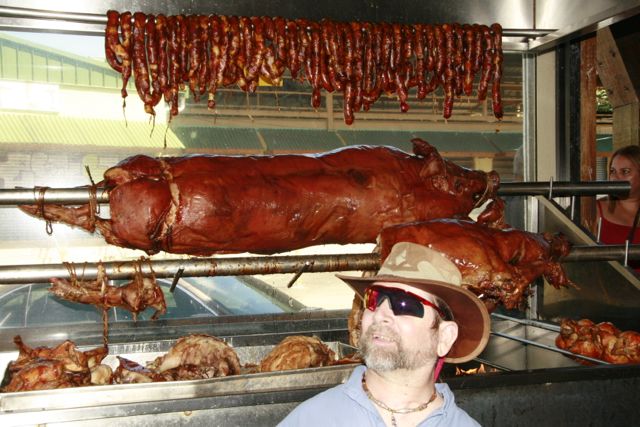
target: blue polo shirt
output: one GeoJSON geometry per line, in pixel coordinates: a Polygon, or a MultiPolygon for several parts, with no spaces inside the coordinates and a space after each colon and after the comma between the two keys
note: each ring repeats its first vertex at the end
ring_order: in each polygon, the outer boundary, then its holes
{"type": "MultiPolygon", "coordinates": [[[[367,367],[358,365],[353,371],[348,381],[323,392],[303,402],[292,411],[278,426],[283,427],[294,426],[317,427],[340,426],[367,426],[386,427],[384,422],[376,408],[366,395],[361,384],[361,379],[367,367]]],[[[449,387],[443,383],[436,383],[436,389],[444,397],[444,404],[432,413],[417,426],[422,427],[442,427],[446,426],[467,427],[475,427],[480,425],[464,411],[455,404],[454,396],[449,387]]]]}

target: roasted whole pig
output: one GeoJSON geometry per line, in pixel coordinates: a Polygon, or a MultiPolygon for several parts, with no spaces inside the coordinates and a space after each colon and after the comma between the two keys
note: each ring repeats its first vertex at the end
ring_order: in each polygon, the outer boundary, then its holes
{"type": "Polygon", "coordinates": [[[462,276],[462,285],[476,294],[492,311],[500,303],[508,309],[521,308],[530,285],[536,278],[544,276],[550,284],[557,288],[573,286],[559,262],[562,257],[568,255],[570,248],[569,241],[563,235],[546,233],[539,234],[507,228],[497,229],[468,220],[438,219],[429,221],[404,224],[388,227],[381,231],[379,240],[381,259],[385,259],[395,243],[405,241],[425,245],[441,252],[459,268],[462,276]]]}
{"type": "Polygon", "coordinates": [[[271,350],[271,351],[262,361],[260,365],[260,371],[264,372],[299,369],[331,365],[336,360],[335,353],[317,337],[300,336],[296,335],[287,337],[271,350]]]}
{"type": "Polygon", "coordinates": [[[99,347],[85,352],[78,350],[75,344],[68,340],[53,348],[45,347],[32,348],[24,344],[20,336],[15,336],[14,341],[19,350],[18,358],[8,365],[9,382],[1,391],[8,392],[63,388],[97,384],[110,383],[110,367],[100,364],[108,352],[106,347],[99,347]]]}
{"type": "MultiPolygon", "coordinates": [[[[640,333],[635,331],[626,331],[622,332],[610,322],[603,322],[596,324],[588,319],[575,320],[571,319],[562,319],[560,326],[560,332],[555,341],[558,348],[589,357],[599,359],[615,364],[640,364],[640,333]]],[[[591,364],[591,362],[580,359],[575,359],[581,364],[591,364]]]]}
{"type": "MultiPolygon", "coordinates": [[[[395,244],[399,242],[412,242],[430,247],[441,252],[459,268],[462,278],[462,285],[477,295],[486,305],[491,312],[500,304],[509,309],[520,308],[524,303],[529,286],[536,278],[543,276],[556,288],[574,285],[567,277],[561,265],[558,261],[569,253],[570,247],[568,240],[560,234],[554,235],[548,233],[538,234],[507,228],[498,228],[468,220],[443,219],[395,225],[386,228],[381,231],[378,242],[381,259],[385,259],[395,244]]],[[[357,347],[360,334],[359,324],[363,308],[361,298],[355,297],[349,319],[350,343],[357,347]]],[[[489,224],[505,227],[503,222],[492,214],[486,219],[489,224]]]]}
{"type": "Polygon", "coordinates": [[[413,139],[414,155],[389,147],[357,146],[316,155],[237,156],[197,156],[170,158],[131,157],[106,171],[103,183],[109,190],[110,220],[97,217],[90,204],[79,207],[40,204],[20,207],[32,215],[84,228],[92,232],[97,228],[108,243],[124,247],[141,249],[150,254],[160,251],[198,255],[228,252],[276,253],[319,244],[373,243],[382,228],[395,224],[439,218],[466,218],[470,211],[495,196],[499,182],[498,173],[467,170],[443,159],[434,147],[419,139],[413,139]]]}

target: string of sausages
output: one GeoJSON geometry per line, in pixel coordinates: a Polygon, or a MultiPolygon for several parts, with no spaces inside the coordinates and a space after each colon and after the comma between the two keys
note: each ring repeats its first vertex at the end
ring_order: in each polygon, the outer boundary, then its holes
{"type": "Polygon", "coordinates": [[[301,19],[291,20],[278,17],[247,17],[212,15],[187,15],[167,16],[109,10],[104,42],[106,58],[111,67],[122,75],[122,98],[126,98],[128,80],[134,75],[135,86],[148,114],[155,115],[154,108],[162,98],[170,105],[170,118],[178,114],[178,93],[187,86],[197,102],[206,95],[208,108],[215,108],[217,88],[235,85],[249,93],[255,92],[260,78],[277,86],[287,69],[292,78],[308,82],[312,88],[311,104],[315,109],[321,106],[321,90],[343,93],[344,122],[352,125],[356,111],[366,110],[384,94],[397,96],[402,113],[408,111],[409,89],[416,88],[417,99],[422,99],[442,86],[444,94],[443,117],[451,117],[454,99],[472,94],[474,81],[479,74],[477,90],[478,100],[485,101],[490,84],[494,116],[499,119],[503,116],[500,86],[502,71],[502,28],[498,23],[490,26],[475,24],[391,24],[387,23],[316,21],[301,19]]]}

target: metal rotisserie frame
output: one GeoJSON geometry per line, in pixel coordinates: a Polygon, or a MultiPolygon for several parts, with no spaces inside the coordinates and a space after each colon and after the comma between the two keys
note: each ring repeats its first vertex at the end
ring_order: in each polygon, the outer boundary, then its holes
{"type": "MultiPolygon", "coordinates": [[[[551,349],[557,331],[507,318],[494,317],[492,328],[494,334],[489,345],[476,364],[483,362],[492,367],[493,373],[453,378],[449,367],[444,373],[455,393],[458,403],[483,425],[502,426],[577,425],[640,425],[640,409],[635,392],[640,384],[640,366],[584,366],[551,349]]],[[[248,375],[208,380],[147,384],[118,385],[7,394],[0,394],[0,424],[5,425],[34,424],[101,426],[107,421],[112,425],[273,425],[301,401],[346,379],[354,365],[345,365],[296,371],[248,375]]],[[[288,315],[212,319],[199,321],[160,321],[150,326],[128,324],[111,326],[111,354],[151,354],[164,351],[171,340],[190,333],[207,333],[223,338],[240,351],[274,345],[288,335],[312,334],[336,345],[347,342],[346,311],[303,313],[288,315]]],[[[518,1],[518,7],[508,9],[493,1],[479,9],[462,0],[451,3],[431,2],[430,8],[437,7],[436,13],[416,2],[403,2],[400,8],[396,2],[380,5],[351,1],[337,9],[329,4],[290,2],[255,3],[207,2],[206,6],[224,13],[257,14],[297,14],[348,19],[415,19],[429,15],[429,19],[499,20],[511,28],[526,27],[536,20],[524,12],[537,10],[531,1],[518,1]],[[521,16],[510,11],[523,11],[521,16]]],[[[0,21],[5,28],[31,28],[95,34],[102,31],[104,15],[99,15],[97,23],[92,21],[107,8],[153,10],[169,13],[185,12],[179,2],[161,2],[152,5],[147,2],[107,1],[73,6],[80,18],[67,22],[46,14],[17,19],[5,9],[0,21]]],[[[29,345],[55,345],[65,339],[71,339],[84,348],[96,347],[101,341],[102,329],[77,325],[61,329],[56,327],[0,332],[0,359],[3,369],[17,354],[11,342],[14,333],[19,333],[29,345]]],[[[586,8],[583,2],[570,1],[570,6],[560,13],[544,14],[547,9],[558,8],[549,1],[541,1],[536,8],[544,15],[536,21],[543,29],[547,25],[577,20],[571,13],[581,9],[589,28],[595,26],[601,16],[597,13],[616,2],[598,1],[586,8]]],[[[553,303],[565,300],[553,297],[555,290],[546,288],[534,311],[549,318],[569,314],[565,307],[556,310],[553,303]]],[[[607,275],[611,267],[621,278],[608,292],[622,287],[637,299],[637,280],[616,262],[598,270],[607,275]]],[[[568,33],[560,31],[527,44],[515,41],[508,47],[517,50],[546,48],[568,33]]],[[[10,0],[1,9],[30,8],[23,13],[31,14],[33,10],[59,7],[59,3],[10,0]]],[[[624,1],[615,6],[621,9],[637,9],[637,1],[624,1]]],[[[190,2],[187,12],[197,12],[205,1],[190,2]]],[[[556,231],[556,227],[542,221],[539,230],[556,231]]],[[[596,291],[588,301],[603,302],[596,291]]],[[[634,298],[616,298],[631,303],[634,298]]],[[[587,317],[584,308],[577,312],[587,317]]]]}

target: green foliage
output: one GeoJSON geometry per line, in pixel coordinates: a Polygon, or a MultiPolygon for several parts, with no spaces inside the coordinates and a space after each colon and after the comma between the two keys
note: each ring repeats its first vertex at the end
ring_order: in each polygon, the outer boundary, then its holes
{"type": "Polygon", "coordinates": [[[600,114],[611,114],[613,110],[610,102],[608,96],[606,89],[602,88],[598,88],[596,91],[597,113],[600,114]]]}

